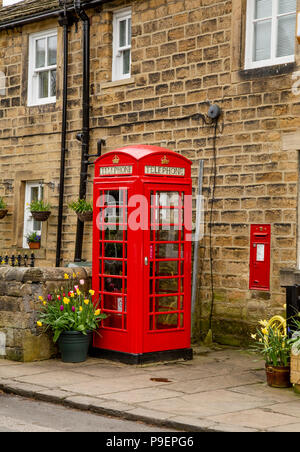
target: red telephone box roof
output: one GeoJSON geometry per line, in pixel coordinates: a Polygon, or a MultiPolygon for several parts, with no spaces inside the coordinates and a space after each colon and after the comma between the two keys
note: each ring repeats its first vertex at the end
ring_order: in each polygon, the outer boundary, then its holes
{"type": "Polygon", "coordinates": [[[177,176],[190,177],[191,167],[192,162],[185,157],[171,150],[157,146],[145,145],[136,145],[119,148],[108,152],[99,157],[95,162],[95,177],[104,176],[137,175],[168,176],[177,176]],[[109,170],[111,168],[116,168],[115,172],[109,170]],[[104,169],[99,171],[99,167],[104,169]]]}

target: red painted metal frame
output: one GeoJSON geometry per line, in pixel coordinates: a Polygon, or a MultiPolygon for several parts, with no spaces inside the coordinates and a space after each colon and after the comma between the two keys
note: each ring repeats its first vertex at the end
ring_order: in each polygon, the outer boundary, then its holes
{"type": "MultiPolygon", "coordinates": [[[[107,294],[103,286],[103,282],[106,277],[103,265],[105,260],[115,259],[104,259],[100,245],[104,243],[105,234],[98,228],[100,208],[98,196],[105,191],[120,189],[127,190],[127,203],[133,195],[142,194],[149,200],[151,190],[181,192],[191,196],[191,162],[183,156],[166,149],[150,146],[135,146],[120,149],[104,154],[95,162],[94,199],[93,252],[93,285],[96,300],[100,294],[100,303],[104,312],[108,305],[103,302],[106,295],[120,309],[115,311],[107,309],[108,314],[118,314],[121,323],[115,327],[110,325],[111,320],[103,323],[98,333],[94,335],[93,346],[98,348],[133,354],[140,354],[157,351],[183,349],[190,347],[190,336],[191,258],[191,241],[184,242],[184,275],[179,277],[183,283],[184,300],[183,309],[179,312],[184,314],[184,324],[177,324],[177,328],[157,330],[149,330],[149,286],[150,277],[149,272],[150,265],[145,265],[145,256],[149,262],[155,260],[155,255],[151,260],[150,252],[151,238],[149,229],[127,230],[127,277],[123,274],[116,277],[123,281],[127,280],[127,295],[123,284],[121,293],[115,295],[107,294]],[[145,169],[146,165],[180,168],[184,168],[185,176],[155,175],[145,175],[145,169]],[[117,167],[130,167],[130,174],[100,176],[100,168],[117,167]],[[116,298],[122,299],[122,311],[120,310],[121,304],[116,298]],[[125,307],[125,296],[127,298],[125,307]]],[[[186,207],[188,214],[186,218],[185,233],[189,232],[191,217],[191,204],[189,198],[186,207]]],[[[127,207],[127,220],[137,207],[132,203],[127,207]]],[[[142,207],[142,216],[149,217],[150,204],[142,207]]],[[[125,261],[124,256],[121,260],[124,273],[125,261]]]]}

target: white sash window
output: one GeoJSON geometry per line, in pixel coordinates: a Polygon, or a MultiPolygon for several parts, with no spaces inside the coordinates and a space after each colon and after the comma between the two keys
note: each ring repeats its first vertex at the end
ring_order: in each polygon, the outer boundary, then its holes
{"type": "Polygon", "coordinates": [[[121,10],[115,13],[113,19],[113,51],[112,74],[112,80],[115,81],[130,78],[131,54],[131,10],[127,8],[128,9],[121,10]]]}
{"type": "Polygon", "coordinates": [[[296,8],[297,0],[247,0],[247,15],[246,34],[245,57],[245,69],[249,69],[281,64],[289,63],[294,61],[296,20],[296,8]]]}

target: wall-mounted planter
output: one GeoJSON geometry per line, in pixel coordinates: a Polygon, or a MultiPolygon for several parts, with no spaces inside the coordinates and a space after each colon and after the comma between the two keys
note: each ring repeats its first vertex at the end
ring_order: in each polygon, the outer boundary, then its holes
{"type": "Polygon", "coordinates": [[[84,222],[88,221],[92,221],[93,219],[93,212],[91,211],[85,211],[87,212],[77,213],[77,215],[80,221],[84,222]]]}
{"type": "Polygon", "coordinates": [[[0,219],[2,219],[7,215],[8,211],[7,209],[0,209],[0,219]]]}
{"type": "Polygon", "coordinates": [[[32,217],[37,221],[38,221],[42,222],[47,221],[51,213],[51,211],[31,211],[32,217]]]}

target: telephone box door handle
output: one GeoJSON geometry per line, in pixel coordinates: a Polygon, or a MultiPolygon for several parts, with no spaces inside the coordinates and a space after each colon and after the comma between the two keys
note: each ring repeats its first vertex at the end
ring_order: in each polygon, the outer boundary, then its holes
{"type": "Polygon", "coordinates": [[[145,257],[144,262],[145,262],[145,266],[148,266],[148,257],[145,257]]]}

